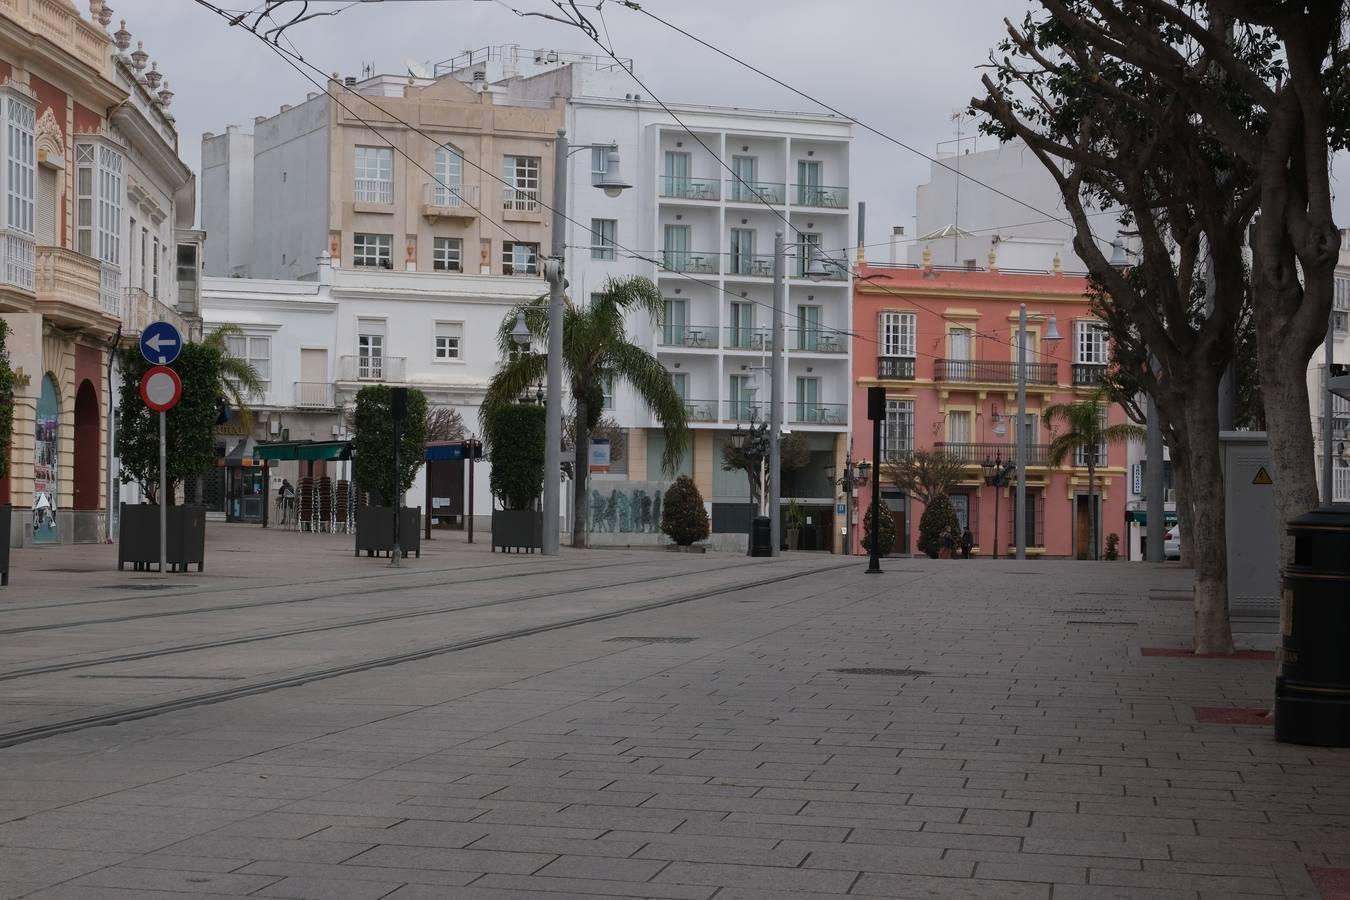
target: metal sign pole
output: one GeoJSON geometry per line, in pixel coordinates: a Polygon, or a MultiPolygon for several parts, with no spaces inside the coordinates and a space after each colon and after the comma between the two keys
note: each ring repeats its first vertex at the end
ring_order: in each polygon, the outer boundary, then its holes
{"type": "Polygon", "coordinates": [[[396,497],[394,507],[395,517],[393,527],[393,549],[390,566],[398,568],[401,564],[401,535],[400,531],[403,496],[400,483],[400,424],[400,420],[395,419],[393,423],[394,441],[394,486],[396,497]]]}
{"type": "Polygon", "coordinates": [[[168,501],[166,480],[166,413],[162,411],[158,413],[159,423],[159,498],[160,502],[159,517],[159,558],[161,574],[167,574],[167,505],[168,501]]]}

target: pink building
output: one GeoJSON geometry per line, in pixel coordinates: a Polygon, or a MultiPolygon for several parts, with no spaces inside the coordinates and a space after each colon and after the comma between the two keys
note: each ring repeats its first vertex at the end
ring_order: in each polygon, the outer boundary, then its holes
{"type": "MultiPolygon", "coordinates": [[[[854,280],[853,411],[852,458],[872,462],[872,425],[867,419],[867,388],[880,385],[886,389],[886,420],[884,427],[880,493],[897,520],[896,553],[916,553],[921,505],[887,481],[884,460],[915,449],[943,448],[967,461],[965,476],[951,498],[963,523],[970,526],[980,556],[991,556],[997,539],[999,556],[1013,553],[1015,489],[986,487],[981,464],[986,458],[1012,461],[1017,404],[1016,367],[1019,304],[1026,303],[1028,314],[1027,377],[1028,442],[1026,529],[1028,555],[1087,558],[1089,550],[1089,484],[1082,453],[1059,467],[1048,466],[1047,449],[1054,436],[1042,422],[1042,409],[1086,397],[1099,382],[1107,363],[1107,333],[1089,310],[1084,277],[1059,274],[1021,274],[1009,272],[863,265],[854,280]],[[1043,341],[1052,314],[1062,340],[1043,341]]],[[[1125,534],[1126,446],[1114,445],[1098,449],[1099,541],[1112,532],[1125,534]]],[[[870,503],[871,486],[855,487],[849,542],[861,554],[861,522],[870,503]]],[[[1123,410],[1111,404],[1107,421],[1124,422],[1123,410]]]]}

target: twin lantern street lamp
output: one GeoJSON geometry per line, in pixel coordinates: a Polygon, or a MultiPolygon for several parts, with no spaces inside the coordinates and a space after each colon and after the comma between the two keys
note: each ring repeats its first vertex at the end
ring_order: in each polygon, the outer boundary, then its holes
{"type": "Polygon", "coordinates": [[[995,489],[995,511],[992,559],[998,559],[998,551],[999,499],[1003,489],[1007,487],[1011,480],[1016,467],[1012,462],[1003,462],[1000,453],[992,460],[986,456],[981,466],[985,484],[995,489]]]}

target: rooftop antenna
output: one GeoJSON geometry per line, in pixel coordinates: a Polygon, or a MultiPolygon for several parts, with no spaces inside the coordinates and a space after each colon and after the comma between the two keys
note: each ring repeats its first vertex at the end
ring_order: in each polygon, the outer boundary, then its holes
{"type": "Polygon", "coordinates": [[[433,77],[427,68],[426,64],[421,62],[410,56],[405,56],[404,61],[409,75],[415,78],[422,79],[428,79],[433,77]]]}
{"type": "Polygon", "coordinates": [[[955,233],[953,243],[953,264],[959,264],[959,198],[961,177],[960,172],[961,150],[961,129],[963,117],[963,110],[956,110],[951,114],[951,118],[956,124],[956,146],[955,175],[954,219],[955,233]]]}

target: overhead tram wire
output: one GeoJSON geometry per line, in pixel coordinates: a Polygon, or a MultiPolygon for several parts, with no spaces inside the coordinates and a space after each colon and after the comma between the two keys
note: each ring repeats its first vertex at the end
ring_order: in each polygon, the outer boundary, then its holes
{"type": "MultiPolygon", "coordinates": [[[[440,186],[449,187],[423,165],[383,135],[376,126],[353,111],[329,90],[303,71],[297,63],[302,64],[315,72],[327,82],[331,82],[329,76],[305,58],[288,38],[293,50],[289,52],[248,26],[241,26],[282,58],[308,81],[331,98],[400,155],[440,186]]],[[[359,97],[383,115],[425,138],[435,145],[440,143],[437,139],[377,103],[373,99],[360,94],[344,82],[337,82],[342,90],[359,97]]],[[[724,294],[738,302],[748,302],[765,309],[772,309],[772,304],[746,297],[727,288],[685,272],[665,270],[669,273],[724,294]]],[[[819,324],[816,328],[822,332],[880,345],[880,341],[849,330],[819,324]]],[[[612,246],[634,259],[645,261],[660,269],[664,264],[652,256],[629,248],[615,241],[612,246]]],[[[494,172],[467,158],[463,158],[467,165],[508,188],[516,187],[494,172]]],[[[971,331],[976,337],[1009,347],[1015,346],[1014,341],[1003,338],[994,332],[971,331]]],[[[540,199],[536,201],[541,208],[559,213],[564,220],[589,233],[590,228],[540,199]]],[[[913,306],[935,315],[939,313],[908,296],[876,284],[884,292],[904,299],[913,306]]],[[[207,0],[194,0],[232,24],[234,18],[207,0]]],[[[503,225],[494,221],[494,225],[514,241],[525,243],[503,225]]],[[[466,202],[466,204],[485,217],[483,210],[466,202]]],[[[1038,356],[1048,355],[1029,348],[1029,352],[1038,356]]],[[[934,354],[919,354],[935,359],[940,358],[934,354]]],[[[692,133],[684,124],[680,123],[685,132],[692,133]]],[[[519,15],[527,15],[516,10],[511,10],[519,15]]]]}

